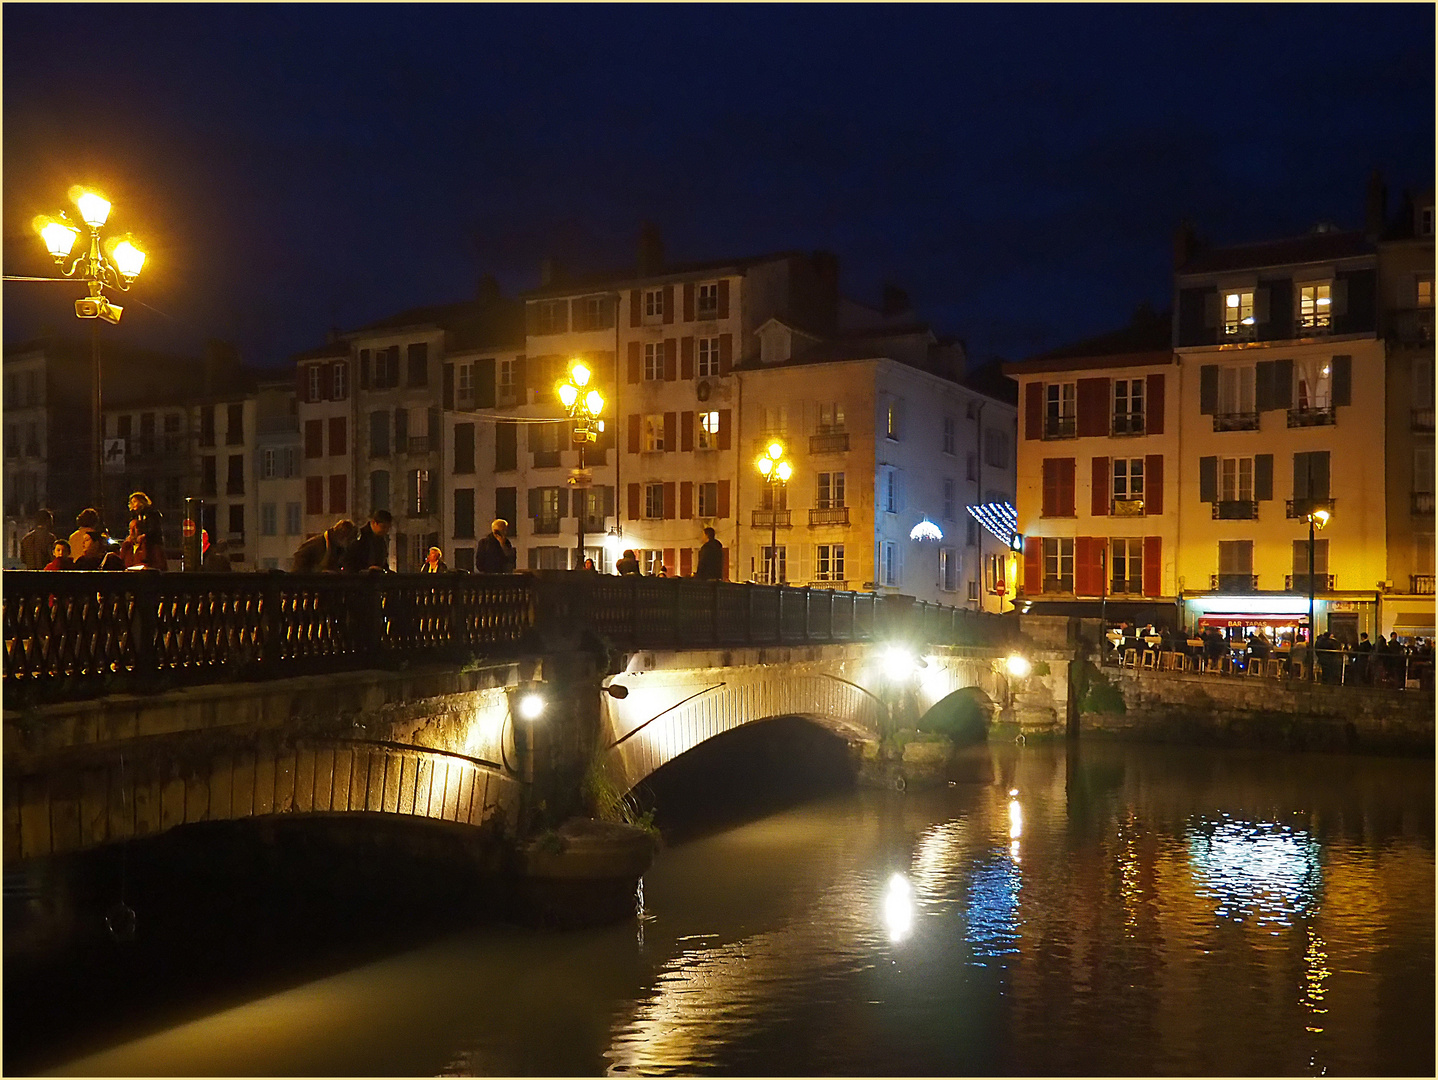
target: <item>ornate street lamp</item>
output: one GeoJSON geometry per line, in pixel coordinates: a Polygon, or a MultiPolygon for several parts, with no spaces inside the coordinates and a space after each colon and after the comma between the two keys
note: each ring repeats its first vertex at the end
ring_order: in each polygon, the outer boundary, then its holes
{"type": "Polygon", "coordinates": [[[769,556],[769,584],[777,584],[777,517],[780,494],[793,472],[792,464],[784,458],[786,450],[782,442],[775,440],[768,447],[765,453],[760,455],[756,462],[756,467],[768,485],[771,522],[771,542],[769,556]]]}
{"type": "Polygon", "coordinates": [[[1309,602],[1309,623],[1310,681],[1316,682],[1318,665],[1317,661],[1315,612],[1316,592],[1315,561],[1316,531],[1322,529],[1328,522],[1331,516],[1327,509],[1313,509],[1306,515],[1309,526],[1308,566],[1309,602]]]}
{"type": "Polygon", "coordinates": [[[578,567],[582,569],[584,558],[584,520],[587,504],[586,494],[590,486],[590,478],[584,471],[584,448],[597,442],[597,434],[604,432],[604,421],[600,418],[605,402],[598,390],[588,386],[593,373],[582,361],[576,360],[570,366],[568,379],[560,382],[557,387],[557,392],[571,420],[572,442],[578,449],[578,469],[571,480],[580,496],[579,511],[576,515],[578,524],[578,567]]]}
{"type": "MultiPolygon", "coordinates": [[[[39,215],[33,225],[65,277],[85,281],[88,294],[74,302],[77,318],[99,320],[114,324],[120,321],[124,308],[109,301],[104,289],[127,292],[145,264],[146,254],[129,234],[102,240],[101,232],[113,205],[99,193],[76,185],[68,192],[79,218],[79,225],[63,210],[57,216],[39,215]],[[83,231],[86,239],[78,252],[71,253],[83,231]]],[[[95,462],[94,494],[97,509],[104,513],[103,482],[104,456],[98,322],[92,326],[93,398],[93,435],[95,442],[95,462]]]]}

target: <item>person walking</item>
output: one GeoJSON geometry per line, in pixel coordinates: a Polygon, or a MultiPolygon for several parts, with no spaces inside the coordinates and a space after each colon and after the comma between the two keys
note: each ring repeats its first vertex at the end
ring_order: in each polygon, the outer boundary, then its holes
{"type": "Polygon", "coordinates": [[[723,580],[723,545],[717,540],[715,530],[711,527],[705,527],[702,532],[706,538],[698,550],[693,577],[700,580],[723,580]]]}
{"type": "Polygon", "coordinates": [[[43,570],[51,556],[56,539],[53,529],[54,522],[52,511],[42,508],[36,512],[33,519],[34,527],[21,538],[20,545],[20,555],[25,568],[33,570],[43,570]]]}
{"type": "Polygon", "coordinates": [[[497,518],[491,522],[491,532],[478,543],[476,550],[476,571],[481,573],[502,574],[514,573],[516,566],[517,554],[507,535],[510,523],[505,519],[497,518]]]}
{"type": "Polygon", "coordinates": [[[347,547],[343,558],[342,567],[345,572],[360,572],[371,569],[388,570],[388,537],[392,524],[392,515],[387,509],[373,511],[367,524],[361,528],[354,542],[347,547]]]}
{"type": "Polygon", "coordinates": [[[620,560],[616,564],[616,572],[622,576],[641,576],[639,564],[636,553],[633,549],[625,549],[620,560]]]}
{"type": "Polygon", "coordinates": [[[420,568],[421,573],[442,573],[448,570],[447,564],[443,561],[441,549],[432,545],[429,549],[425,563],[420,568]]]}

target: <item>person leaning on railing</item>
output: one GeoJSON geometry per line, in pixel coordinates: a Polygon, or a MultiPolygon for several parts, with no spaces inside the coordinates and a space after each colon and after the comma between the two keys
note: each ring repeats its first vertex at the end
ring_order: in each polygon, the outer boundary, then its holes
{"type": "Polygon", "coordinates": [[[339,572],[347,548],[354,540],[357,530],[355,523],[349,519],[340,519],[327,530],[304,541],[295,552],[292,563],[292,573],[339,572]]]}

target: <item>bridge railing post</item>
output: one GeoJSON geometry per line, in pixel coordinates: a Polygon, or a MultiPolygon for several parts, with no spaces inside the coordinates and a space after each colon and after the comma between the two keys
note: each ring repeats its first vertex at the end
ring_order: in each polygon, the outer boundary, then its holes
{"type": "Polygon", "coordinates": [[[125,575],[130,605],[128,632],[133,676],[140,682],[147,683],[158,677],[158,659],[156,637],[160,579],[159,571],[142,571],[133,575],[125,575]]]}
{"type": "Polygon", "coordinates": [[[745,601],[746,605],[745,634],[746,644],[753,645],[754,639],[755,606],[754,601],[756,585],[750,583],[745,585],[746,593],[745,601]]]}

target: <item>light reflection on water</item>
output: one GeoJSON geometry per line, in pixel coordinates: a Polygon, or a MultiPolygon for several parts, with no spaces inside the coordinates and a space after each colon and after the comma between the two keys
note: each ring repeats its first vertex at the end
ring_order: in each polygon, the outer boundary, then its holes
{"type": "Polygon", "coordinates": [[[622,1074],[717,1072],[744,1074],[1433,1074],[1434,866],[1432,763],[1147,748],[1034,746],[994,751],[996,785],[840,795],[665,850],[645,878],[636,924],[567,935],[487,927],[71,1063],[65,1071],[112,1075],[173,1073],[622,1074]]]}

